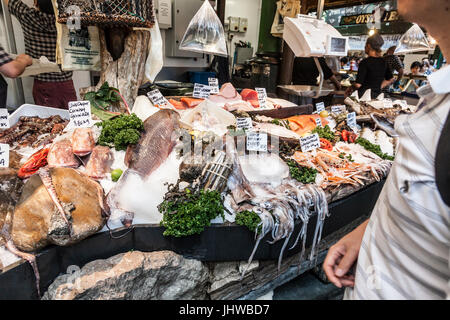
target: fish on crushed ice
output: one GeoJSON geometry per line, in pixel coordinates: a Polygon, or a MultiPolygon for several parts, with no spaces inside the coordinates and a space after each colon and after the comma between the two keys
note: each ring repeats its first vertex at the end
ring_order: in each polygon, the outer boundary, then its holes
{"type": "Polygon", "coordinates": [[[67,139],[55,142],[54,142],[50,148],[47,158],[49,168],[64,167],[73,168],[77,168],[81,165],[79,161],[74,155],[72,147],[72,143],[67,139]]]}
{"type": "MultiPolygon", "coordinates": [[[[141,193],[149,189],[147,183],[150,176],[162,166],[166,161],[174,149],[178,139],[177,132],[179,128],[179,114],[172,110],[164,109],[149,117],[144,123],[144,131],[137,145],[128,148],[125,158],[125,162],[128,168],[123,174],[114,188],[108,193],[107,202],[111,212],[111,218],[120,220],[122,224],[129,227],[132,223],[134,219],[136,208],[136,203],[132,203],[127,199],[137,194],[141,195],[145,198],[139,201],[140,204],[147,197],[141,193]]],[[[152,193],[145,193],[150,196],[152,193]]]]}
{"type": "Polygon", "coordinates": [[[93,150],[87,163],[86,168],[86,174],[90,177],[96,180],[100,180],[106,177],[107,173],[109,173],[111,169],[111,164],[113,160],[113,156],[111,152],[110,148],[103,146],[96,146],[93,150]]]}
{"type": "Polygon", "coordinates": [[[72,147],[73,153],[77,156],[82,157],[87,155],[91,153],[95,146],[94,134],[91,128],[76,128],[73,133],[71,141],[72,143],[72,147]]]}

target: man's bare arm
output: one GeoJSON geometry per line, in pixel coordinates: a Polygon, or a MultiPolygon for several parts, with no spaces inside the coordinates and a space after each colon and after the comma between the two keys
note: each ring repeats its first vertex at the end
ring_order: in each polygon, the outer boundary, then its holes
{"type": "Polygon", "coordinates": [[[23,54],[19,55],[18,55],[16,59],[10,62],[5,64],[0,67],[0,73],[1,73],[10,78],[16,78],[20,76],[24,71],[26,67],[30,66],[32,64],[32,60],[28,55],[23,54]]]}

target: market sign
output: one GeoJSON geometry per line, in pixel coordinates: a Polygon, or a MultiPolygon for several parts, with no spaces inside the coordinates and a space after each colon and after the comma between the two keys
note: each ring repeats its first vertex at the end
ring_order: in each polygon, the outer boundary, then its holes
{"type": "MultiPolygon", "coordinates": [[[[375,23],[374,15],[371,13],[366,13],[368,14],[363,14],[347,16],[341,18],[340,25],[340,26],[357,25],[367,24],[371,24],[375,23]]],[[[384,14],[381,18],[381,22],[385,22],[383,23],[390,22],[398,21],[400,20],[399,15],[397,10],[391,10],[393,11],[388,11],[384,13],[384,14]]]]}
{"type": "Polygon", "coordinates": [[[255,91],[257,91],[259,103],[261,109],[266,109],[267,99],[267,93],[265,88],[255,88],[255,91]]]}
{"type": "Polygon", "coordinates": [[[0,168],[8,168],[9,166],[9,145],[7,144],[0,144],[0,168]]]}
{"type": "Polygon", "coordinates": [[[8,120],[9,115],[7,109],[3,108],[1,109],[0,110],[0,129],[6,129],[10,128],[10,127],[9,118],[8,120]]]}
{"type": "Polygon", "coordinates": [[[315,150],[319,148],[320,146],[320,139],[318,134],[316,132],[315,134],[300,138],[300,143],[302,152],[306,152],[315,150]]]}
{"type": "Polygon", "coordinates": [[[247,133],[247,149],[248,151],[267,152],[268,150],[268,137],[266,133],[261,133],[252,131],[247,133]]]}
{"type": "Polygon", "coordinates": [[[195,83],[193,93],[193,97],[199,99],[208,99],[211,93],[212,89],[212,87],[210,86],[197,83],[195,83]]]}
{"type": "Polygon", "coordinates": [[[91,109],[90,101],[74,101],[69,103],[68,107],[71,121],[76,128],[86,128],[92,126],[91,109]]]}

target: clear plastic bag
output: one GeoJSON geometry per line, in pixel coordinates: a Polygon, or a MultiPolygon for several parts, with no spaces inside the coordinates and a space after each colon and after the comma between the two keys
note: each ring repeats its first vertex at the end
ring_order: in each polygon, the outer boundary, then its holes
{"type": "Polygon", "coordinates": [[[145,70],[145,75],[148,80],[153,83],[156,77],[162,69],[164,64],[163,43],[159,26],[157,19],[155,19],[155,23],[150,31],[151,37],[151,42],[150,51],[148,57],[146,61],[145,70]]]}
{"type": "Polygon", "coordinates": [[[426,36],[418,25],[414,24],[400,39],[394,54],[402,54],[421,51],[425,51],[430,49],[430,45],[426,36]]]}
{"type": "Polygon", "coordinates": [[[223,25],[212,7],[208,1],[205,1],[204,3],[191,21],[180,45],[180,50],[191,51],[228,57],[228,55],[224,30],[223,25]]]}

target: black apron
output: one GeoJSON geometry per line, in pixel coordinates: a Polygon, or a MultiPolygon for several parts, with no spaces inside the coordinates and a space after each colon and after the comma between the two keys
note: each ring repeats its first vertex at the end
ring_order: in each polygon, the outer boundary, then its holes
{"type": "Polygon", "coordinates": [[[6,80],[2,77],[4,76],[0,75],[0,108],[6,108],[7,96],[7,92],[8,86],[6,80]]]}

